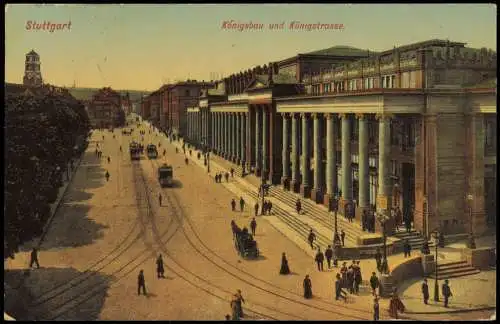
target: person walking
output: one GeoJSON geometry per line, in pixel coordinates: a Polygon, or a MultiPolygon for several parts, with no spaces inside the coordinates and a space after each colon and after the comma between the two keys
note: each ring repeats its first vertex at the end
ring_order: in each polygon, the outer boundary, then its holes
{"type": "Polygon", "coordinates": [[[297,199],[296,204],[296,210],[299,215],[301,214],[302,206],[300,199],[297,199]]]}
{"type": "Polygon", "coordinates": [[[347,300],[346,295],[347,295],[345,291],[343,289],[343,285],[342,281],[341,276],[338,272],[336,276],[335,287],[335,300],[339,300],[339,298],[343,298],[345,302],[347,300]]]}
{"type": "Polygon", "coordinates": [[[258,214],[259,206],[260,205],[256,202],[254,206],[254,215],[257,216],[258,214]]]}
{"type": "Polygon", "coordinates": [[[229,173],[226,172],[225,175],[226,182],[229,182],[229,173]]]}
{"type": "Polygon", "coordinates": [[[240,202],[240,212],[243,212],[244,210],[245,202],[243,198],[244,197],[240,197],[239,204],[240,202]]]}
{"type": "Polygon", "coordinates": [[[429,289],[428,285],[427,280],[425,277],[421,287],[423,298],[424,304],[428,305],[429,293],[429,289]]]}
{"type": "Polygon", "coordinates": [[[408,239],[406,239],[404,245],[404,257],[407,258],[405,257],[410,257],[411,255],[411,247],[410,243],[408,239]]]}
{"type": "Polygon", "coordinates": [[[410,213],[409,211],[405,218],[405,226],[407,233],[410,233],[411,231],[411,218],[410,213]]]}
{"type": "Polygon", "coordinates": [[[162,196],[160,192],[158,197],[159,201],[159,205],[161,208],[162,204],[162,196]]]}
{"type": "Polygon", "coordinates": [[[157,269],[157,275],[158,279],[163,278],[165,278],[164,273],[164,266],[163,262],[162,255],[160,254],[156,261],[157,269]]]}
{"type": "Polygon", "coordinates": [[[140,293],[142,287],[143,294],[146,295],[145,277],[144,276],[143,270],[141,269],[139,274],[138,277],[138,295],[142,294],[140,293]]]}
{"type": "Polygon", "coordinates": [[[343,229],[341,231],[340,238],[341,236],[342,247],[346,246],[345,245],[345,235],[346,235],[343,229]]]}
{"type": "Polygon", "coordinates": [[[239,317],[242,318],[244,317],[244,315],[242,307],[242,303],[245,303],[245,301],[241,293],[241,289],[240,291],[238,288],[236,296],[237,298],[237,303],[239,311],[239,317]]]}
{"type": "Polygon", "coordinates": [[[390,316],[396,319],[398,319],[398,312],[404,312],[405,308],[404,304],[402,302],[398,296],[397,293],[396,289],[395,289],[392,296],[389,307],[389,312],[390,316]]]}
{"type": "Polygon", "coordinates": [[[360,267],[360,261],[358,260],[355,267],[353,267],[354,269],[354,290],[355,294],[359,294],[359,287],[362,282],[362,273],[360,267]]]}
{"type": "Polygon", "coordinates": [[[312,297],[312,283],[309,277],[309,275],[306,275],[303,281],[304,294],[304,298],[309,299],[313,298],[312,297]]]}
{"type": "Polygon", "coordinates": [[[280,274],[282,275],[286,275],[290,274],[290,271],[287,259],[284,251],[282,254],[281,266],[280,269],[280,274]]]}
{"type": "Polygon", "coordinates": [[[325,251],[325,256],[327,261],[328,269],[332,268],[331,267],[331,262],[333,255],[333,251],[330,245],[328,245],[327,249],[325,251]]]}
{"type": "Polygon", "coordinates": [[[347,288],[349,289],[349,293],[352,294],[354,294],[354,270],[352,266],[352,265],[348,267],[347,274],[347,288]]]}
{"type": "Polygon", "coordinates": [[[111,161],[110,156],[108,156],[107,159],[108,163],[112,162],[111,161]]]}
{"type": "Polygon", "coordinates": [[[377,277],[375,272],[372,272],[372,276],[370,278],[370,285],[372,289],[372,295],[374,296],[378,295],[376,293],[376,289],[379,288],[380,283],[378,277],[377,277]]]}
{"type": "Polygon", "coordinates": [[[381,269],[381,263],[382,255],[379,248],[377,246],[375,257],[377,268],[378,271],[382,270],[381,269]]]}
{"type": "Polygon", "coordinates": [[[231,308],[232,314],[231,320],[235,321],[239,321],[240,319],[240,311],[238,305],[238,295],[236,294],[235,293],[232,297],[230,304],[231,308]]]}
{"type": "Polygon", "coordinates": [[[311,247],[311,249],[314,249],[313,243],[316,239],[316,235],[314,234],[313,229],[310,229],[310,232],[308,236],[308,241],[311,247]]]}
{"type": "Polygon", "coordinates": [[[453,296],[453,295],[449,286],[449,281],[447,278],[442,286],[442,292],[444,299],[444,307],[447,308],[448,308],[449,297],[453,296]]]}
{"type": "Polygon", "coordinates": [[[267,207],[268,215],[271,215],[272,206],[272,202],[270,201],[268,201],[267,204],[268,206],[267,207]]]}
{"type": "Polygon", "coordinates": [[[231,205],[232,211],[235,211],[236,203],[235,199],[233,198],[231,201],[231,205]]]}
{"type": "Polygon", "coordinates": [[[106,180],[106,181],[110,181],[109,180],[110,175],[108,171],[107,170],[105,174],[106,180]]]}
{"type": "Polygon", "coordinates": [[[255,236],[255,233],[257,224],[255,218],[253,218],[250,224],[251,232],[252,232],[252,236],[255,236]]]}
{"type": "Polygon", "coordinates": [[[373,315],[374,315],[373,319],[374,321],[378,321],[379,319],[379,300],[377,296],[375,296],[374,300],[373,311],[373,315]]]}
{"type": "Polygon", "coordinates": [[[235,177],[234,176],[234,170],[232,167],[230,170],[231,178],[235,177]]]}
{"type": "Polygon", "coordinates": [[[36,248],[33,248],[31,253],[30,260],[30,270],[33,266],[33,264],[36,264],[38,270],[40,267],[38,259],[38,252],[36,248]]]}
{"type": "Polygon", "coordinates": [[[318,271],[323,271],[324,255],[320,248],[319,247],[316,255],[315,258],[316,264],[317,262],[318,271]]]}

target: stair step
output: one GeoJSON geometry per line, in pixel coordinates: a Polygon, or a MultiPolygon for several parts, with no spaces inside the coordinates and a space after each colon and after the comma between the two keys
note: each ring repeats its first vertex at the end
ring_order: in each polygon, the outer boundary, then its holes
{"type": "Polygon", "coordinates": [[[461,260],[460,261],[456,261],[439,264],[438,262],[438,268],[445,267],[465,266],[469,265],[468,264],[467,261],[461,260]]]}
{"type": "MultiPolygon", "coordinates": [[[[472,275],[479,273],[480,273],[480,270],[474,269],[470,269],[470,270],[462,272],[457,272],[446,274],[442,274],[438,273],[438,280],[441,280],[455,278],[472,275]]],[[[435,279],[435,275],[431,273],[430,278],[435,279]]]]}
{"type": "Polygon", "coordinates": [[[438,269],[438,275],[443,275],[467,272],[474,271],[478,270],[472,267],[463,267],[463,268],[445,269],[438,269]]]}

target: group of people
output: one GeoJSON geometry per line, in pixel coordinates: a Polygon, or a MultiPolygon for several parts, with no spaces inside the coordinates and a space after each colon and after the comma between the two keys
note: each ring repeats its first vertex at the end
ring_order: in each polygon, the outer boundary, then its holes
{"type": "Polygon", "coordinates": [[[353,260],[351,265],[347,266],[347,262],[343,262],[343,264],[340,270],[341,280],[342,287],[348,289],[349,293],[354,294],[359,294],[359,287],[362,282],[362,274],[360,266],[360,261],[353,260]]]}
{"type": "Polygon", "coordinates": [[[406,232],[410,233],[411,231],[412,215],[410,214],[412,209],[411,208],[407,215],[403,218],[403,215],[399,207],[400,206],[397,206],[391,209],[391,216],[394,218],[396,231],[399,231],[399,227],[403,225],[403,221],[406,232]]]}
{"type": "MultiPolygon", "coordinates": [[[[240,195],[239,205],[240,203],[240,212],[243,212],[244,210],[245,204],[246,204],[244,199],[240,195]]],[[[236,200],[233,198],[231,201],[231,205],[232,211],[235,211],[236,209],[236,200]]]]}
{"type": "Polygon", "coordinates": [[[271,201],[267,200],[266,199],[263,203],[262,210],[262,215],[271,215],[272,206],[273,206],[271,201]]]}
{"type": "MultiPolygon", "coordinates": [[[[215,182],[218,183],[222,183],[223,172],[222,174],[222,172],[218,172],[217,174],[216,172],[215,178],[215,182]]],[[[229,174],[227,171],[224,175],[226,182],[229,182],[229,174]]]]}

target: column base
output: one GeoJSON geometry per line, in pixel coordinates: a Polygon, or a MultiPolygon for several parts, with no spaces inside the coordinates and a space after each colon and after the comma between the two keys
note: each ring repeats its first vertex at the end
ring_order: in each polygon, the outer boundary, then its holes
{"type": "Polygon", "coordinates": [[[333,204],[334,196],[332,194],[326,193],[325,193],[323,197],[323,203],[328,209],[328,211],[332,211],[333,209],[333,204]]]}
{"type": "Polygon", "coordinates": [[[235,162],[239,167],[241,162],[240,160],[241,159],[237,158],[236,157],[235,162]]]}
{"type": "Polygon", "coordinates": [[[294,193],[299,193],[300,191],[300,181],[296,180],[292,180],[291,183],[291,191],[296,192],[294,193]]]}
{"type": "Polygon", "coordinates": [[[311,188],[307,185],[301,185],[300,187],[300,191],[301,195],[305,198],[309,198],[311,195],[311,188]]]}
{"type": "Polygon", "coordinates": [[[245,176],[246,172],[246,161],[242,160],[241,163],[242,177],[245,176]]]}
{"type": "Polygon", "coordinates": [[[280,180],[284,190],[290,190],[290,179],[287,177],[282,177],[281,180],[280,180]]]}
{"type": "Polygon", "coordinates": [[[257,167],[255,167],[254,172],[257,177],[260,177],[261,175],[261,169],[257,167]]]}
{"type": "Polygon", "coordinates": [[[271,183],[271,184],[275,185],[276,184],[280,184],[281,182],[281,178],[280,176],[281,172],[271,172],[270,176],[269,176],[271,183]]]}
{"type": "Polygon", "coordinates": [[[263,169],[261,173],[261,178],[262,176],[263,180],[267,182],[269,179],[269,170],[263,169]]]}
{"type": "Polygon", "coordinates": [[[311,199],[317,203],[321,203],[323,199],[323,194],[321,190],[319,189],[313,189],[311,192],[311,199]]]}

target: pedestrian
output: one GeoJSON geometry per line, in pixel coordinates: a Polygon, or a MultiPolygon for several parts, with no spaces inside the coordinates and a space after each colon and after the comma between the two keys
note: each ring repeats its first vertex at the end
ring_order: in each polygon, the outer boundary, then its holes
{"type": "Polygon", "coordinates": [[[225,175],[226,182],[229,182],[229,173],[226,172],[225,175]]]}
{"type": "Polygon", "coordinates": [[[377,246],[375,257],[377,268],[377,269],[380,273],[381,267],[381,263],[382,255],[379,248],[377,246]]]}
{"type": "Polygon", "coordinates": [[[300,199],[297,199],[296,204],[296,210],[299,215],[301,214],[302,207],[300,199]]]}
{"type": "Polygon", "coordinates": [[[40,267],[38,259],[38,252],[36,248],[33,248],[31,253],[30,264],[30,270],[33,266],[33,264],[36,264],[38,270],[40,267]]]}
{"type": "Polygon", "coordinates": [[[339,232],[335,232],[334,237],[334,245],[338,245],[337,244],[341,245],[341,239],[339,234],[337,233],[339,232]]]}
{"type": "Polygon", "coordinates": [[[342,247],[346,246],[345,245],[345,235],[346,235],[343,229],[341,231],[340,238],[341,236],[342,247]]]}
{"type": "Polygon", "coordinates": [[[380,320],[379,319],[379,304],[378,300],[379,300],[377,296],[375,296],[374,300],[374,304],[373,308],[374,314],[373,320],[376,321],[380,320]]]}
{"type": "Polygon", "coordinates": [[[185,164],[188,165],[188,159],[186,156],[185,160],[185,164]]]}
{"type": "Polygon", "coordinates": [[[338,300],[340,299],[338,298],[343,298],[345,302],[346,300],[347,302],[347,295],[345,291],[343,289],[343,285],[342,281],[341,276],[338,272],[336,276],[335,287],[335,299],[338,300]]]}
{"type": "Polygon", "coordinates": [[[254,215],[257,216],[258,214],[259,206],[260,205],[256,202],[254,206],[254,215]]]}
{"type": "Polygon", "coordinates": [[[268,215],[271,215],[272,203],[271,201],[268,201],[267,212],[268,210],[268,215]]]}
{"type": "Polygon", "coordinates": [[[239,317],[242,318],[244,317],[242,306],[242,303],[245,303],[245,301],[241,293],[241,290],[238,289],[237,292],[236,297],[237,295],[237,303],[239,311],[239,317]]]}
{"type": "Polygon", "coordinates": [[[312,297],[312,285],[311,281],[309,277],[309,275],[306,275],[304,280],[303,282],[304,294],[304,298],[309,299],[313,298],[312,297]]]}
{"type": "Polygon", "coordinates": [[[162,255],[160,254],[156,261],[157,269],[157,273],[158,279],[161,278],[165,278],[164,273],[164,266],[163,262],[162,255]]]}
{"type": "Polygon", "coordinates": [[[407,258],[405,257],[410,257],[411,255],[411,247],[410,243],[408,239],[406,239],[404,245],[404,257],[407,258]]]}
{"type": "Polygon", "coordinates": [[[263,202],[262,211],[262,215],[265,215],[267,212],[268,206],[268,202],[266,201],[263,202]]]}
{"type": "Polygon", "coordinates": [[[158,197],[159,201],[159,205],[161,208],[162,204],[162,196],[160,192],[158,197]]]}
{"type": "Polygon", "coordinates": [[[106,181],[110,181],[109,180],[110,175],[108,171],[107,170],[105,174],[106,180],[106,181]]]}
{"type": "Polygon", "coordinates": [[[236,203],[235,199],[233,198],[231,201],[231,205],[232,211],[235,211],[236,203]]]}
{"type": "Polygon", "coordinates": [[[450,280],[446,279],[444,284],[442,286],[442,293],[444,297],[444,307],[448,308],[448,305],[449,297],[453,296],[453,295],[449,286],[449,281],[450,280]]]}
{"type": "Polygon", "coordinates": [[[240,196],[240,201],[239,199],[240,207],[240,212],[243,212],[244,210],[245,202],[243,198],[243,197],[240,196]]]}
{"type": "Polygon", "coordinates": [[[330,245],[328,245],[327,249],[325,251],[325,256],[327,261],[328,269],[332,268],[331,267],[331,260],[333,256],[333,251],[330,245]]]}
{"type": "Polygon", "coordinates": [[[348,269],[347,272],[347,288],[349,289],[349,293],[352,294],[354,293],[354,270],[351,265],[348,269]]]}
{"type": "Polygon", "coordinates": [[[282,254],[281,266],[280,269],[280,274],[285,275],[290,274],[290,271],[287,259],[284,251],[282,254]]]}
{"type": "Polygon", "coordinates": [[[355,267],[353,267],[354,273],[354,291],[357,295],[359,292],[359,287],[362,282],[362,274],[359,263],[361,262],[358,260],[355,267]]]}
{"type": "Polygon", "coordinates": [[[253,236],[255,236],[255,233],[257,224],[255,218],[253,218],[250,224],[252,235],[253,236]]]}
{"type": "Polygon", "coordinates": [[[234,176],[234,170],[232,167],[230,170],[231,178],[235,177],[234,176]]]}
{"type": "Polygon", "coordinates": [[[400,207],[396,207],[395,214],[395,223],[396,231],[399,231],[399,226],[401,226],[402,220],[402,214],[400,209],[398,208],[400,207]]]}
{"type": "Polygon", "coordinates": [[[426,255],[430,254],[430,250],[428,241],[426,240],[425,240],[422,246],[421,250],[422,254],[426,255]]]}
{"type": "Polygon", "coordinates": [[[142,288],[143,294],[146,295],[145,279],[144,276],[143,270],[141,269],[139,274],[138,277],[138,295],[140,295],[141,288],[142,288]]]}
{"type": "Polygon", "coordinates": [[[405,218],[405,225],[407,233],[410,233],[411,231],[411,220],[409,212],[410,213],[409,211],[407,215],[405,218]]]}
{"type": "Polygon", "coordinates": [[[347,287],[347,271],[348,273],[347,263],[345,262],[343,262],[343,264],[340,271],[341,271],[342,281],[342,287],[347,287]]]}
{"type": "Polygon", "coordinates": [[[389,309],[389,313],[393,318],[398,319],[398,311],[400,312],[404,312],[405,308],[403,303],[401,301],[397,294],[397,292],[398,291],[394,290],[393,295],[390,302],[389,309]]]}
{"type": "Polygon", "coordinates": [[[378,277],[377,277],[375,272],[372,272],[372,276],[370,278],[370,285],[372,289],[372,293],[375,297],[377,295],[376,293],[376,289],[379,287],[380,283],[378,277]]]}
{"type": "Polygon", "coordinates": [[[308,236],[308,241],[311,247],[311,249],[314,249],[313,243],[316,239],[316,235],[314,234],[313,229],[310,229],[310,232],[308,236]]]}
{"type": "Polygon", "coordinates": [[[163,152],[163,156],[167,155],[166,154],[166,150],[164,148],[163,152]]]}
{"type": "Polygon", "coordinates": [[[367,230],[368,228],[367,224],[368,224],[367,220],[368,220],[367,210],[365,208],[362,213],[362,218],[361,223],[362,221],[362,230],[363,232],[367,230]]]}
{"type": "Polygon", "coordinates": [[[232,317],[231,319],[234,321],[239,321],[240,319],[240,312],[238,306],[238,297],[235,293],[232,297],[230,304],[231,305],[232,317]]]}
{"type": "Polygon", "coordinates": [[[323,271],[324,255],[320,248],[319,247],[316,255],[315,258],[316,264],[317,262],[318,271],[323,271]]]}
{"type": "Polygon", "coordinates": [[[429,290],[427,280],[425,277],[424,280],[422,284],[422,288],[421,288],[423,296],[424,304],[428,305],[429,294],[429,290]]]}

